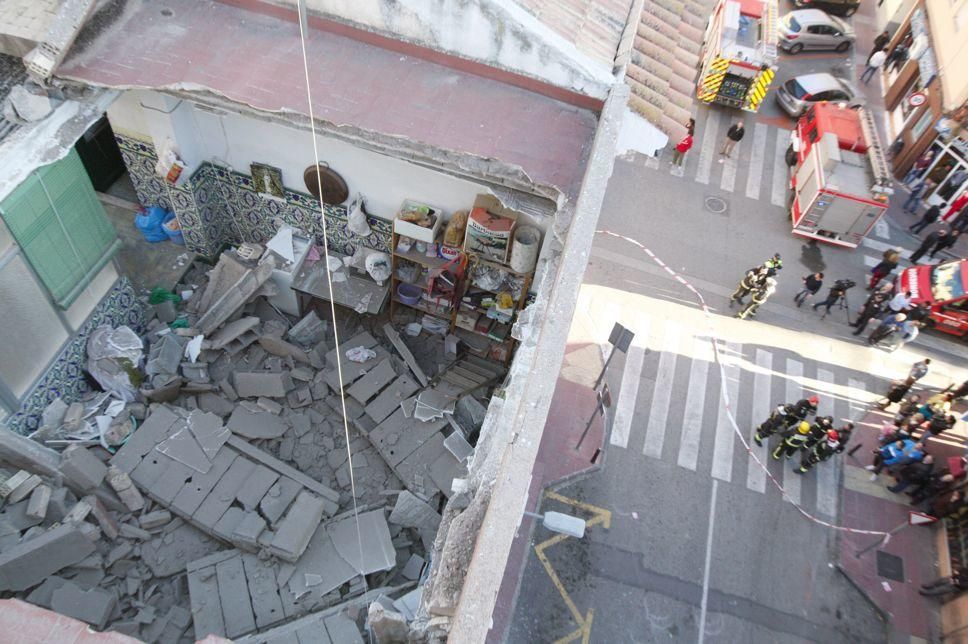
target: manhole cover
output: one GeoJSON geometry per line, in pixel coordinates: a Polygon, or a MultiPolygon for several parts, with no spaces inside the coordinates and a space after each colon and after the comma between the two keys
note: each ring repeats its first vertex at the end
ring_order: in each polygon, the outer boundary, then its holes
{"type": "Polygon", "coordinates": [[[728,205],[724,199],[712,196],[705,197],[704,204],[705,208],[710,212],[716,214],[722,214],[726,212],[728,205]]]}
{"type": "Polygon", "coordinates": [[[878,549],[877,554],[876,563],[878,575],[882,577],[903,583],[904,577],[903,560],[899,557],[878,549]]]}

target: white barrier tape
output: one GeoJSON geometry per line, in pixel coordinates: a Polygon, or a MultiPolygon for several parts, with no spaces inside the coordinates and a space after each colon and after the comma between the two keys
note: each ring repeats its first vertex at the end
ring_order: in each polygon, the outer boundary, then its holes
{"type": "MultiPolygon", "coordinates": [[[[729,397],[724,386],[722,392],[726,413],[734,432],[746,451],[763,471],[776,488],[803,517],[817,524],[836,530],[853,534],[875,535],[889,537],[889,533],[883,531],[858,529],[831,523],[814,516],[799,504],[792,501],[782,485],[752,450],[743,433],[739,428],[734,416],[729,397]]],[[[722,381],[726,381],[725,369],[721,360],[719,342],[714,329],[714,318],[703,296],[694,286],[668,266],[648,248],[636,240],[607,230],[597,230],[596,233],[621,239],[639,248],[667,273],[696,296],[708,324],[709,338],[713,348],[713,356],[721,375],[722,381]]]]}

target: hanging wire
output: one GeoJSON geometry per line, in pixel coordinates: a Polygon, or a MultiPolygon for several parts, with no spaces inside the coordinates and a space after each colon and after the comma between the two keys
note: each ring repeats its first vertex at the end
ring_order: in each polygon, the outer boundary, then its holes
{"type": "MultiPolygon", "coordinates": [[[[327,263],[326,270],[327,283],[330,294],[334,293],[328,262],[329,258],[328,231],[322,195],[322,181],[321,174],[318,170],[320,160],[318,148],[309,72],[305,33],[307,26],[305,0],[298,0],[297,5],[299,21],[300,40],[306,86],[310,126],[319,197],[320,213],[323,230],[324,259],[327,263]]],[[[346,408],[339,335],[336,317],[335,298],[330,297],[330,311],[336,348],[335,352],[345,438],[354,516],[358,540],[359,552],[360,575],[363,581],[364,592],[368,591],[366,579],[363,569],[363,551],[352,454],[346,408]]]]}

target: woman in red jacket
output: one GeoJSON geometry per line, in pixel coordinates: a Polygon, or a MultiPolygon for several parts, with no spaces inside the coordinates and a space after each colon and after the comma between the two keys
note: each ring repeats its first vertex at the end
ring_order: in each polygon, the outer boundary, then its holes
{"type": "Polygon", "coordinates": [[[672,164],[681,167],[685,155],[691,148],[693,144],[694,122],[691,118],[686,134],[675,147],[673,153],[672,164]]]}

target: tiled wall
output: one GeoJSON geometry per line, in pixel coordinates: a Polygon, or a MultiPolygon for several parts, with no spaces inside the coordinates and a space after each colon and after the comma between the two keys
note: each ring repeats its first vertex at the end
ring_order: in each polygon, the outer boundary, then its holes
{"type": "MultiPolygon", "coordinates": [[[[251,177],[206,161],[182,186],[172,187],[154,173],[157,156],[153,145],[124,135],[115,134],[140,202],[145,205],[157,205],[174,210],[181,225],[188,249],[203,255],[214,256],[223,244],[247,241],[264,243],[275,233],[275,220],[279,219],[312,235],[321,242],[323,227],[319,213],[319,201],[308,194],[286,189],[285,200],[266,199],[253,188],[251,177]]],[[[387,252],[391,243],[391,222],[374,217],[368,218],[372,234],[364,239],[348,231],[346,206],[325,205],[327,236],[331,249],[351,255],[359,244],[387,252]]]]}
{"type": "Polygon", "coordinates": [[[40,425],[41,415],[49,403],[59,396],[67,402],[71,402],[90,390],[82,372],[86,366],[86,346],[88,338],[93,330],[102,325],[117,327],[126,325],[139,334],[144,331],[146,320],[145,304],[138,299],[134,286],[123,276],[101,301],[82,328],[73,336],[38,383],[27,396],[20,409],[6,421],[7,427],[17,433],[28,434],[36,430],[40,425]]]}

